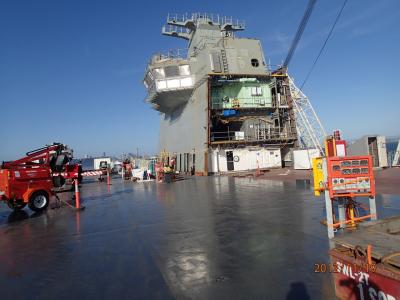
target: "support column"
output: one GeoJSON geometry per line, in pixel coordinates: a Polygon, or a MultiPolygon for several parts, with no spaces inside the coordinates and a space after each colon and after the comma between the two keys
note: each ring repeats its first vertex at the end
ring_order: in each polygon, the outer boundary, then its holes
{"type": "Polygon", "coordinates": [[[203,174],[204,176],[208,176],[209,172],[209,154],[208,156],[209,152],[207,148],[204,152],[204,170],[203,174]]]}
{"type": "MultiPolygon", "coordinates": [[[[328,231],[328,238],[331,239],[334,237],[333,218],[332,211],[333,213],[332,205],[332,201],[329,194],[329,190],[330,189],[326,188],[324,193],[325,195],[325,201],[327,229],[328,231]]],[[[325,157],[322,162],[324,177],[324,181],[326,185],[328,180],[327,171],[327,161],[325,157]]]]}
{"type": "Polygon", "coordinates": [[[375,197],[371,196],[373,197],[369,197],[370,214],[372,215],[371,220],[377,220],[378,216],[377,215],[376,205],[376,201],[375,197]]]}
{"type": "Polygon", "coordinates": [[[342,198],[338,198],[338,206],[339,222],[341,222],[340,227],[340,228],[344,229],[346,226],[346,224],[344,222],[346,221],[345,206],[345,200],[342,198]]]}
{"type": "Polygon", "coordinates": [[[75,192],[75,205],[76,209],[80,209],[80,199],[79,184],[77,179],[74,180],[75,192]]]}
{"type": "Polygon", "coordinates": [[[333,219],[332,210],[332,200],[330,199],[329,192],[328,190],[325,190],[325,198],[326,216],[327,226],[328,234],[328,238],[331,239],[334,237],[333,219]]]}

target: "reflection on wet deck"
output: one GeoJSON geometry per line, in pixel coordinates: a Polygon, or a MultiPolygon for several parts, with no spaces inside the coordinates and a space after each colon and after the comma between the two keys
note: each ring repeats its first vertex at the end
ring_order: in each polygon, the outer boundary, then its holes
{"type": "MultiPolygon", "coordinates": [[[[314,263],[328,263],[328,243],[326,229],[318,223],[324,215],[322,199],[314,198],[308,181],[272,181],[249,178],[217,177],[203,177],[190,179],[171,184],[135,183],[114,180],[110,193],[104,183],[90,182],[82,186],[82,197],[87,210],[77,213],[67,208],[51,210],[44,214],[34,215],[28,210],[18,213],[12,213],[2,204],[0,208],[0,285],[4,299],[27,298],[31,299],[62,298],[136,299],[153,298],[160,299],[177,298],[216,299],[334,299],[334,289],[329,274],[314,274],[314,263]]],[[[377,197],[378,213],[381,217],[400,213],[399,196],[385,195],[377,197]]]]}

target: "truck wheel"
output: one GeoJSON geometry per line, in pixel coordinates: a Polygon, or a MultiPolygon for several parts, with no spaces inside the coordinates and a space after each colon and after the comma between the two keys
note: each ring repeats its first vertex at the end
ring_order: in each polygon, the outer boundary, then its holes
{"type": "Polygon", "coordinates": [[[36,212],[39,212],[45,210],[49,204],[49,197],[47,193],[43,191],[39,191],[32,194],[29,200],[29,204],[28,205],[30,209],[36,212]]]}
{"type": "Polygon", "coordinates": [[[7,201],[7,204],[10,209],[15,210],[21,210],[25,207],[27,203],[23,202],[23,200],[11,200],[7,201]]]}

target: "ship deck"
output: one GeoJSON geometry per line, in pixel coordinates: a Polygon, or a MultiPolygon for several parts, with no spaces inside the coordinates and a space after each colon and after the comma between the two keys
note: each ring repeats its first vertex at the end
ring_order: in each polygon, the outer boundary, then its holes
{"type": "Polygon", "coordinates": [[[362,246],[362,249],[366,249],[368,245],[372,245],[371,256],[378,261],[380,261],[386,257],[388,258],[386,263],[394,266],[400,269],[400,216],[396,216],[394,217],[362,224],[358,230],[349,234],[341,236],[335,239],[335,242],[340,245],[353,250],[358,246],[362,246]],[[393,255],[393,257],[388,257],[393,255]]]}
{"type": "MultiPolygon", "coordinates": [[[[104,182],[87,181],[82,185],[81,194],[85,210],[76,212],[68,207],[50,209],[44,214],[34,214],[26,208],[20,213],[11,213],[4,204],[0,204],[0,284],[2,299],[187,299],[334,299],[334,285],[330,274],[314,273],[315,264],[329,263],[329,245],[326,228],[319,224],[324,215],[322,198],[315,198],[311,189],[309,180],[284,179],[275,179],[223,176],[195,177],[170,184],[158,184],[154,182],[135,183],[114,179],[109,192],[104,182]]],[[[377,197],[377,208],[380,218],[400,214],[400,196],[384,194],[377,197]]]]}

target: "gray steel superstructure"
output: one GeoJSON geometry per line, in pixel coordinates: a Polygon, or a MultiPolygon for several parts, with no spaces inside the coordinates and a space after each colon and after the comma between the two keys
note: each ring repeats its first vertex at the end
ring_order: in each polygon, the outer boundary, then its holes
{"type": "Polygon", "coordinates": [[[156,110],[160,112],[160,131],[159,150],[168,159],[174,159],[177,171],[186,172],[194,171],[198,174],[207,174],[219,172],[275,167],[280,167],[285,160],[290,160],[291,149],[296,146],[297,138],[296,126],[288,78],[285,71],[272,71],[267,68],[261,44],[258,39],[236,37],[234,33],[245,29],[244,23],[223,17],[197,13],[183,16],[169,15],[161,33],[165,35],[188,40],[188,50],[153,55],[145,71],[144,84],[148,91],[146,101],[156,110]]]}

